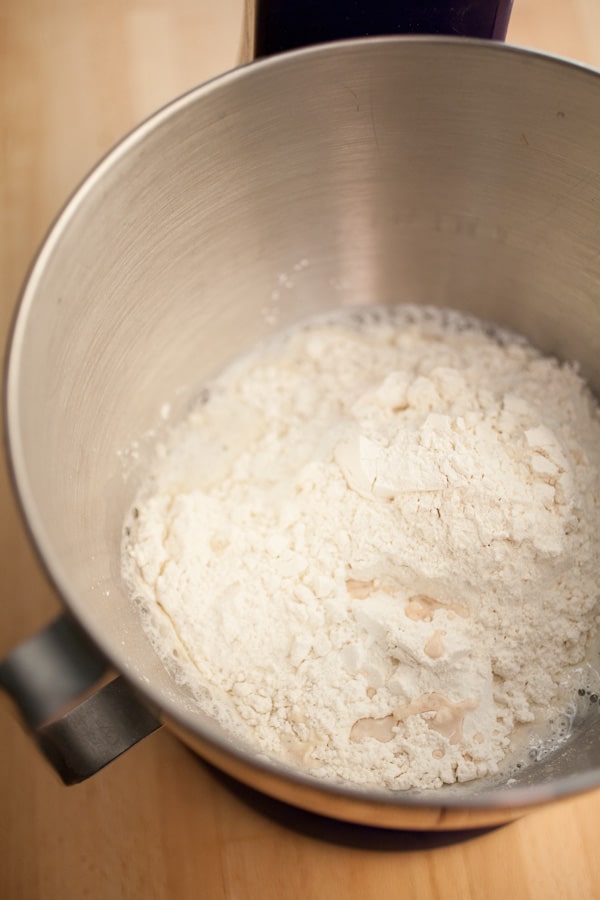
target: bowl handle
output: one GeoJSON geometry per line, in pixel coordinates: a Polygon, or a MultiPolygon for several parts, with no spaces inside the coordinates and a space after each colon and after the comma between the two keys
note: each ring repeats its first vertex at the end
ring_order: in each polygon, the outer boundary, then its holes
{"type": "Polygon", "coordinates": [[[91,691],[109,671],[109,664],[79,626],[66,613],[16,648],[0,662],[0,685],[14,701],[26,726],[65,784],[77,783],[92,775],[139,741],[160,727],[161,722],[121,676],[91,691]]]}
{"type": "Polygon", "coordinates": [[[505,40],[513,0],[329,0],[325,3],[321,0],[246,0],[246,29],[250,31],[251,56],[258,58],[308,45],[346,38],[401,34],[447,35],[464,37],[505,40]]]}

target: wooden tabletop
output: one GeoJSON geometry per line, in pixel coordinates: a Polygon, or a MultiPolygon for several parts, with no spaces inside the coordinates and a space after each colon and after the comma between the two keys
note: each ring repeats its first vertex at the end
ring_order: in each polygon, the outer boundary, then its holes
{"type": "MultiPolygon", "coordinates": [[[[516,823],[481,835],[429,836],[380,832],[333,824],[262,799],[217,775],[163,730],[85,784],[64,789],[22,732],[8,703],[0,703],[0,899],[5,900],[204,898],[211,900],[319,900],[330,897],[423,900],[487,898],[517,900],[600,899],[600,856],[595,845],[600,812],[600,791],[533,813],[516,823]]],[[[210,76],[236,64],[244,0],[3,0],[0,16],[0,326],[3,340],[29,260],[58,207],[87,170],[122,134],[164,102],[210,76]]],[[[0,472],[0,552],[3,601],[0,607],[0,655],[48,620],[60,607],[34,560],[13,502],[4,465],[0,472]]],[[[516,0],[509,40],[600,66],[600,3],[596,0],[516,0]]]]}

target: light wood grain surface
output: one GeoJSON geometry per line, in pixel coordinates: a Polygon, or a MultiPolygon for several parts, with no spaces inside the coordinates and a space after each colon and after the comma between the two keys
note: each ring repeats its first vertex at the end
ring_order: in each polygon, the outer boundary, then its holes
{"type": "MultiPolygon", "coordinates": [[[[337,826],[265,801],[233,785],[204,765],[163,730],[87,783],[68,789],[60,786],[20,728],[8,704],[0,703],[0,899],[5,900],[204,898],[211,900],[313,900],[330,897],[423,900],[487,898],[519,900],[600,899],[600,856],[595,845],[600,811],[600,791],[535,813],[509,826],[473,837],[433,837],[372,832],[348,826],[337,826]]],[[[171,97],[236,63],[244,0],[4,0],[0,6],[0,328],[4,339],[27,264],[57,209],[87,170],[124,132],[171,97]]],[[[32,555],[12,499],[4,465],[0,472],[1,654],[49,619],[59,608],[32,555]]],[[[516,0],[509,40],[600,66],[600,0],[516,0]]]]}

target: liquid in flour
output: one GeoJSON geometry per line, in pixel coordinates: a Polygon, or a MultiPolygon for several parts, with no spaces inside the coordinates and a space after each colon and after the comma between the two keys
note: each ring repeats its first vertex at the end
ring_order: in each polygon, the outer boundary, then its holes
{"type": "Polygon", "coordinates": [[[549,720],[561,722],[566,682],[582,667],[597,617],[598,526],[600,522],[600,422],[598,410],[574,368],[543,357],[521,339],[454,313],[401,307],[395,311],[342,312],[280,336],[221,373],[187,421],[173,432],[168,451],[149,474],[127,526],[122,565],[132,595],[144,610],[157,651],[172,668],[174,649],[178,654],[177,677],[191,686],[201,707],[262,754],[336,782],[401,789],[426,789],[496,774],[530,727],[547,743],[549,720]]]}

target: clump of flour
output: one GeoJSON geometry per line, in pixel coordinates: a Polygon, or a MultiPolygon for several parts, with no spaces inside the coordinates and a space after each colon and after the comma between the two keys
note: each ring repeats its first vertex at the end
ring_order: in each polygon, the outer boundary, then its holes
{"type": "Polygon", "coordinates": [[[174,643],[179,649],[178,677],[187,681],[205,709],[260,752],[326,779],[395,789],[430,788],[496,773],[518,725],[549,716],[562,701],[561,683],[582,660],[597,616],[600,518],[600,420],[597,407],[574,368],[544,357],[522,340],[506,334],[492,334],[472,320],[430,309],[402,308],[390,313],[336,314],[277,337],[225,371],[206,389],[201,403],[173,435],[169,452],[158,461],[127,522],[122,568],[132,595],[143,605],[156,637],[158,651],[168,663],[174,643]]]}

